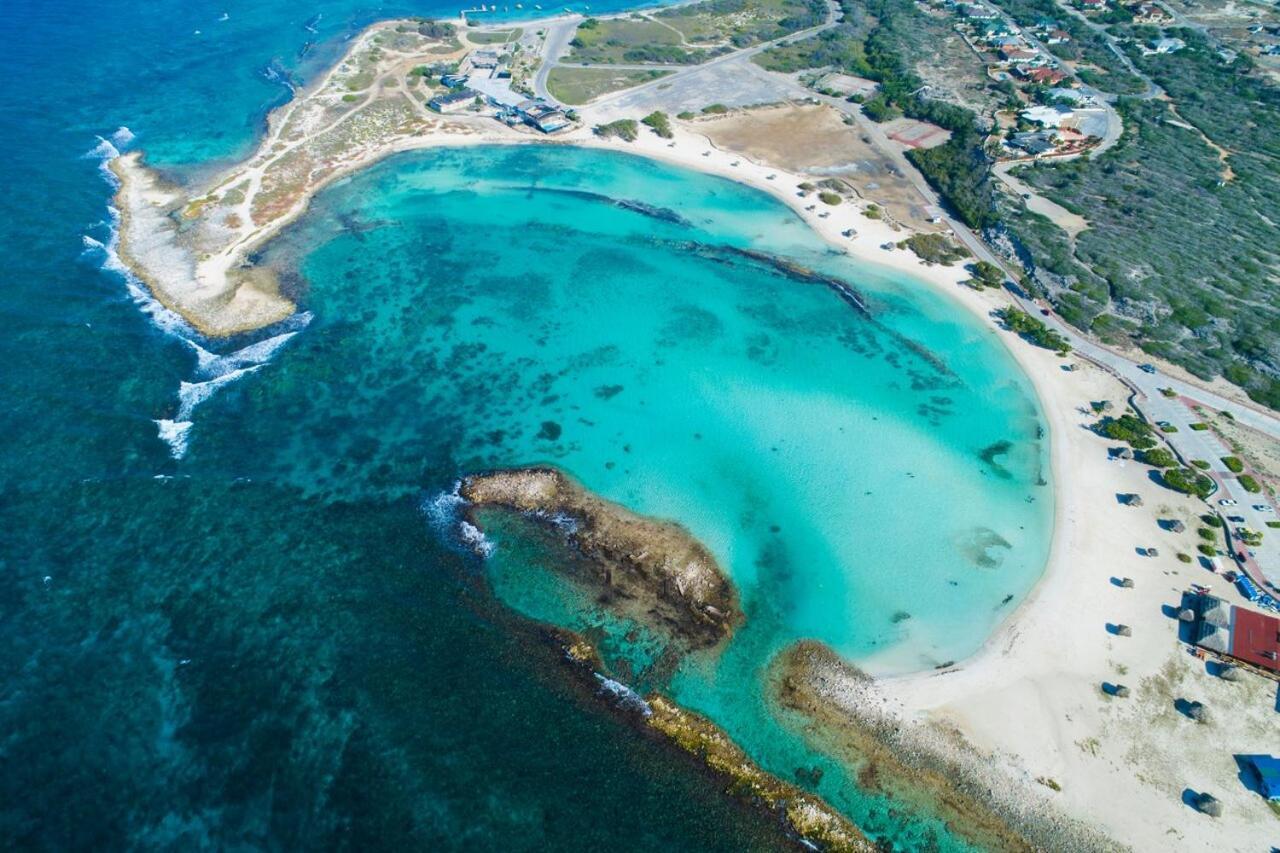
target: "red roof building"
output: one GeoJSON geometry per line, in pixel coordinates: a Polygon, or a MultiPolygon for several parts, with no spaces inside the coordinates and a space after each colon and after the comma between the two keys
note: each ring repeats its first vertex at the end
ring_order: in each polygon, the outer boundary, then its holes
{"type": "Polygon", "coordinates": [[[1191,640],[1198,646],[1275,674],[1280,674],[1280,619],[1264,613],[1228,604],[1223,600],[1211,595],[1199,595],[1194,600],[1194,634],[1191,640]]]}
{"type": "Polygon", "coordinates": [[[1233,606],[1232,613],[1230,655],[1241,660],[1280,673],[1280,619],[1255,611],[1233,606]]]}

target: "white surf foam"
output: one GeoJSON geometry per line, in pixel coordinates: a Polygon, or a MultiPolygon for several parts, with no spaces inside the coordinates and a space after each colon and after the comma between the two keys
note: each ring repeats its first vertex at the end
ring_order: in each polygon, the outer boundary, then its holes
{"type": "Polygon", "coordinates": [[[126,126],[120,126],[116,131],[111,134],[110,141],[117,150],[122,147],[125,147],[135,139],[135,134],[126,126]]]}
{"type": "Polygon", "coordinates": [[[481,530],[462,517],[462,508],[468,503],[460,494],[461,480],[454,483],[451,491],[440,493],[424,500],[421,507],[432,528],[445,538],[455,541],[482,558],[490,557],[496,545],[485,536],[481,530]]]}
{"type": "Polygon", "coordinates": [[[195,410],[219,390],[244,376],[261,369],[264,365],[257,364],[247,367],[239,368],[209,380],[197,382],[181,381],[178,394],[179,406],[176,421],[189,421],[195,410]]]}
{"type": "Polygon", "coordinates": [[[158,428],[159,437],[169,446],[171,456],[175,459],[181,459],[187,451],[187,435],[193,424],[189,421],[180,421],[168,419],[158,419],[154,421],[158,428]]]}
{"type": "Polygon", "coordinates": [[[193,350],[197,358],[196,376],[206,379],[215,379],[244,367],[264,365],[269,362],[280,349],[311,321],[312,315],[308,312],[301,312],[285,324],[287,330],[227,354],[217,354],[209,351],[195,341],[188,338],[183,339],[193,350]]]}
{"type": "Polygon", "coordinates": [[[593,673],[601,686],[599,692],[608,694],[613,697],[618,706],[641,714],[646,717],[651,716],[652,708],[641,696],[625,684],[609,678],[599,673],[593,673]]]}

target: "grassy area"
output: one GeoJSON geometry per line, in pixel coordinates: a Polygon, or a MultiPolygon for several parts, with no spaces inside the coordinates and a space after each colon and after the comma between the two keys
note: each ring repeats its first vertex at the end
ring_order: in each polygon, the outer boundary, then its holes
{"type": "Polygon", "coordinates": [[[667,26],[639,16],[611,19],[586,19],[578,28],[570,44],[572,49],[565,59],[570,62],[601,64],[627,63],[694,64],[705,61],[715,55],[714,51],[698,48],[689,49],[682,46],[680,34],[667,26]]]}
{"type": "Polygon", "coordinates": [[[672,72],[659,70],[629,70],[602,68],[583,68],[555,67],[549,72],[547,86],[552,96],[563,103],[576,106],[586,103],[604,94],[628,88],[666,76],[672,72]]]}
{"type": "Polygon", "coordinates": [[[826,6],[824,0],[708,0],[706,2],[659,11],[653,16],[681,32],[689,43],[743,47],[783,37],[790,33],[819,25],[825,20],[826,6]]]}
{"type": "Polygon", "coordinates": [[[481,45],[503,44],[519,40],[524,32],[519,27],[510,30],[481,32],[477,31],[471,31],[467,33],[467,40],[474,44],[481,45]]]}

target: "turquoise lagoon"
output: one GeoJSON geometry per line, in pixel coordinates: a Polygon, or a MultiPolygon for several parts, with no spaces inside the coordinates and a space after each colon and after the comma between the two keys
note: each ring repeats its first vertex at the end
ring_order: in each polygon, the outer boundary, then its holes
{"type": "Polygon", "coordinates": [[[830,249],[779,201],[748,187],[618,153],[525,146],[433,151],[397,157],[322,193],[310,214],[268,252],[316,319],[265,372],[252,376],[200,411],[183,471],[212,466],[284,483],[327,500],[406,499],[419,492],[433,531],[450,541],[449,493],[458,475],[499,467],[553,463],[593,490],[644,514],[680,521],[714,552],[742,594],[747,621],[723,653],[670,662],[660,639],[612,617],[552,569],[556,558],[511,524],[491,530],[493,553],[479,566],[503,602],[527,616],[587,632],[601,644],[620,678],[640,690],[660,688],[721,724],[766,767],[790,779],[798,767],[825,767],[818,790],[872,831],[910,843],[963,847],[926,815],[891,815],[890,805],[859,791],[840,767],[811,749],[764,699],[764,672],[776,652],[799,638],[819,639],[875,673],[928,669],[973,654],[1043,571],[1053,524],[1047,441],[1034,393],[992,331],[920,282],[855,263],[830,249]],[[869,309],[863,313],[831,287],[739,249],[781,257],[855,286],[869,309]],[[447,469],[421,470],[421,458],[448,456],[447,469]]]}

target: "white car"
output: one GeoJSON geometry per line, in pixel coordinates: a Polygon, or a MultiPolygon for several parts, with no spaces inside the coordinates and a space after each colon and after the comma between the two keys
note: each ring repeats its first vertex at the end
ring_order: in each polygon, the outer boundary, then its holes
{"type": "Polygon", "coordinates": [[[1253,505],[1253,509],[1258,512],[1263,513],[1273,513],[1274,509],[1270,505],[1264,504],[1257,504],[1253,505]]]}
{"type": "Polygon", "coordinates": [[[1231,506],[1235,506],[1239,503],[1235,499],[1223,498],[1218,501],[1219,505],[1224,507],[1231,506]]]}

